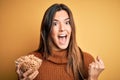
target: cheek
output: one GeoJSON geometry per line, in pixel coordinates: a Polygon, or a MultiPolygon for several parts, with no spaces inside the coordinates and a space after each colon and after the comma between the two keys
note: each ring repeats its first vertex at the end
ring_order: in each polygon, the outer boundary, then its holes
{"type": "Polygon", "coordinates": [[[54,40],[57,35],[57,30],[53,29],[52,28],[51,34],[52,40],[53,38],[54,40]]]}
{"type": "Polygon", "coordinates": [[[70,26],[68,29],[69,34],[71,34],[72,30],[70,26]]]}

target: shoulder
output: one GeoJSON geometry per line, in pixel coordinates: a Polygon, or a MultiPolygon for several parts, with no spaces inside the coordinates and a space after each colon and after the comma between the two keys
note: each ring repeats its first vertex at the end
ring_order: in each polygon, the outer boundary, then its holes
{"type": "Polygon", "coordinates": [[[93,56],[89,53],[85,52],[83,52],[83,56],[85,64],[86,63],[90,63],[94,61],[94,60],[93,56]]]}
{"type": "Polygon", "coordinates": [[[31,52],[27,55],[32,55],[32,54],[37,57],[41,59],[43,58],[41,53],[34,51],[32,52],[31,52]]]}
{"type": "Polygon", "coordinates": [[[93,57],[90,53],[84,52],[83,51],[83,56],[84,68],[84,77],[87,78],[88,78],[88,70],[89,64],[95,61],[93,57]]]}
{"type": "Polygon", "coordinates": [[[89,64],[95,61],[93,56],[89,53],[85,52],[83,52],[83,59],[85,67],[87,67],[88,69],[89,64]]]}

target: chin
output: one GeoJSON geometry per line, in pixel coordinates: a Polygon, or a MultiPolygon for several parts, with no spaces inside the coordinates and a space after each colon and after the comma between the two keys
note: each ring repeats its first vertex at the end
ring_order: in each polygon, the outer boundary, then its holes
{"type": "Polygon", "coordinates": [[[67,46],[65,45],[61,46],[58,47],[61,49],[67,49],[68,45],[67,46]]]}

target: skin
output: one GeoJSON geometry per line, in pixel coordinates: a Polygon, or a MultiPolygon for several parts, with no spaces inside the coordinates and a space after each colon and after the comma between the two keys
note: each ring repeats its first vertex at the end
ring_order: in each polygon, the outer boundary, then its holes
{"type": "Polygon", "coordinates": [[[71,32],[71,25],[69,23],[70,20],[68,14],[67,15],[66,11],[62,10],[57,12],[56,13],[53,19],[52,26],[51,37],[52,41],[50,46],[52,46],[52,49],[59,51],[59,50],[63,50],[67,48],[70,40],[71,32]]]}
{"type": "Polygon", "coordinates": [[[90,64],[89,65],[89,69],[88,73],[89,71],[89,76],[88,80],[98,80],[98,78],[100,74],[105,68],[104,64],[101,58],[97,56],[95,62],[93,62],[90,64]]]}
{"type": "Polygon", "coordinates": [[[38,70],[34,71],[31,69],[30,69],[24,73],[21,73],[20,68],[21,65],[17,65],[16,69],[17,67],[17,70],[16,71],[18,75],[20,80],[33,80],[38,74],[39,73],[38,70]]]}
{"type": "MultiPolygon", "coordinates": [[[[71,31],[71,27],[69,23],[70,20],[68,15],[66,11],[62,10],[59,11],[57,11],[53,19],[52,25],[52,29],[50,35],[51,40],[50,41],[50,45],[53,47],[51,48],[58,51],[63,50],[64,50],[68,47],[70,39],[72,29],[71,31]]],[[[88,74],[89,72],[89,76],[88,80],[98,80],[98,77],[100,74],[104,69],[105,68],[104,65],[103,61],[99,58],[101,57],[97,57],[94,63],[93,61],[90,65],[89,63],[89,69],[88,74]]],[[[20,70],[20,65],[18,65],[17,68],[17,72],[20,79],[21,80],[32,80],[37,76],[39,72],[37,71],[32,71],[31,69],[22,74],[21,75],[19,68],[20,70]]]]}

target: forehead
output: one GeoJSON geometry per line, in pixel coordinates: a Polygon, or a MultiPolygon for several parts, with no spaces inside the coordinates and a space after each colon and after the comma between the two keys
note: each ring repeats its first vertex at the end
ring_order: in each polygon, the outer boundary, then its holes
{"type": "Polygon", "coordinates": [[[69,18],[68,13],[64,10],[59,10],[61,11],[57,11],[55,14],[54,19],[64,19],[69,18]]]}

